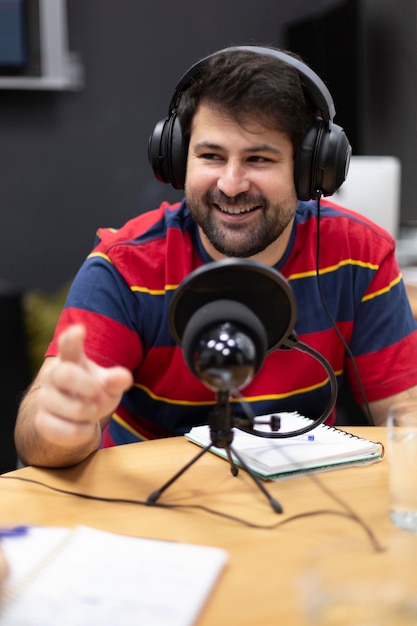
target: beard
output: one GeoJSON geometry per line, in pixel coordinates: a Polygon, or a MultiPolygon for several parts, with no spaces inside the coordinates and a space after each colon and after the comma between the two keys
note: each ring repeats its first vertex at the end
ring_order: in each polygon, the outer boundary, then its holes
{"type": "Polygon", "coordinates": [[[217,189],[208,191],[202,198],[197,198],[185,188],[186,203],[192,216],[199,226],[211,244],[218,252],[227,257],[248,258],[256,255],[262,252],[280,237],[294,217],[297,201],[294,196],[288,197],[286,201],[279,204],[270,204],[264,196],[245,193],[230,198],[217,189]],[[252,207],[258,212],[256,225],[253,220],[231,223],[225,223],[218,214],[219,209],[212,205],[232,207],[252,207]]]}

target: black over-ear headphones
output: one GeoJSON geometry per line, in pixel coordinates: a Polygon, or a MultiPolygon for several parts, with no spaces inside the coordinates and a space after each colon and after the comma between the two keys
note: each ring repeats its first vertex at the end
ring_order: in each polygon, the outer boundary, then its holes
{"type": "Polygon", "coordinates": [[[219,54],[230,51],[249,51],[274,57],[297,70],[303,88],[320,114],[307,132],[295,154],[294,167],[294,179],[298,199],[303,200],[332,195],[345,180],[349,165],[351,150],[346,134],[342,128],[333,123],[335,108],[330,92],[317,74],[301,61],[279,50],[254,46],[238,46],[220,50],[204,58],[192,66],[182,77],[177,86],[170,103],[168,117],[158,122],[149,140],[148,149],[148,156],[155,175],[159,181],[170,184],[176,189],[184,189],[188,148],[185,144],[176,111],[181,94],[190,86],[202,70],[206,61],[219,54]]]}

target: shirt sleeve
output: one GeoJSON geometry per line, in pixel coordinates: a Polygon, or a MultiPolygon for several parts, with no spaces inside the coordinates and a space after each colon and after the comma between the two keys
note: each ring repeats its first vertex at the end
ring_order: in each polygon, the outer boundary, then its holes
{"type": "Polygon", "coordinates": [[[142,357],[142,344],[137,329],[140,324],[140,308],[129,286],[109,259],[100,255],[92,255],[84,262],[72,284],[63,310],[57,324],[53,338],[46,352],[46,356],[55,356],[58,350],[57,341],[62,331],[72,324],[82,323],[86,329],[85,349],[87,356],[102,366],[122,365],[132,371],[140,364],[142,357]]]}
{"type": "MultiPolygon", "coordinates": [[[[378,269],[363,296],[356,312],[350,345],[368,401],[375,401],[401,392],[417,384],[417,326],[411,310],[400,271],[393,250],[382,259],[378,269]]],[[[355,399],[360,403],[364,402],[361,391],[355,375],[352,359],[348,356],[346,366],[347,374],[355,399]]]]}

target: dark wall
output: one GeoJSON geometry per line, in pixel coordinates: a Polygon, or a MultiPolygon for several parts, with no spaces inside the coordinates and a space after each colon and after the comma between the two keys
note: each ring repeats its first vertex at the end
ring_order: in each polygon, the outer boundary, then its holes
{"type": "Polygon", "coordinates": [[[361,58],[361,44],[362,28],[359,16],[359,4],[362,0],[347,0],[341,4],[328,10],[325,14],[299,19],[289,24],[286,30],[285,39],[287,47],[300,55],[320,75],[327,85],[334,99],[336,107],[335,122],[343,127],[348,137],[354,153],[360,154],[362,147],[360,127],[360,113],[359,98],[361,67],[359,62],[361,58]]]}
{"type": "Polygon", "coordinates": [[[417,154],[417,4],[415,0],[362,0],[359,7],[363,29],[362,36],[363,46],[361,64],[362,70],[360,98],[362,117],[361,128],[364,152],[380,155],[389,153],[399,158],[402,166],[402,199],[401,210],[402,222],[417,228],[417,178],[416,174],[417,154]]]}
{"type": "Polygon", "coordinates": [[[402,168],[401,193],[401,221],[403,225],[417,226],[417,179],[416,175],[417,147],[417,8],[415,0],[346,0],[342,4],[331,8],[323,15],[301,17],[288,26],[285,37],[289,47],[303,56],[328,84],[336,103],[336,122],[343,126],[351,142],[355,155],[387,155],[399,157],[402,168]]]}
{"type": "Polygon", "coordinates": [[[70,48],[80,54],[85,71],[85,87],[78,92],[44,92],[0,90],[0,132],[2,148],[0,152],[0,197],[2,236],[0,251],[0,277],[27,289],[40,288],[51,292],[71,279],[92,244],[97,226],[118,226],[138,212],[155,207],[162,199],[173,199],[177,194],[154,180],[147,159],[147,139],[158,119],[165,116],[172,92],[179,77],[198,58],[223,46],[242,43],[282,44],[282,27],[295,16],[320,12],[338,0],[300,0],[284,1],[260,0],[256,2],[188,0],[67,0],[70,48]]]}
{"type": "Polygon", "coordinates": [[[147,139],[157,120],[165,116],[175,84],[184,71],[201,56],[231,44],[256,43],[286,46],[288,25],[309,20],[301,52],[328,83],[336,102],[337,122],[346,128],[361,153],[398,154],[404,163],[404,218],[416,219],[417,179],[414,175],[416,151],[416,74],[415,1],[411,0],[260,0],[256,2],[188,0],[117,0],[67,0],[70,48],[79,53],[85,72],[85,87],[77,92],[47,92],[0,90],[0,197],[2,236],[0,251],[0,277],[26,290],[36,288],[53,291],[71,279],[91,246],[97,226],[118,226],[139,212],[155,207],[161,200],[178,198],[180,194],[154,180],[147,159],[147,139]],[[359,22],[352,24],[350,6],[358,5],[359,22]],[[358,57],[358,35],[367,48],[366,56],[358,57]],[[359,96],[353,101],[352,93],[358,86],[357,70],[361,70],[359,96]],[[335,12],[331,27],[322,27],[335,12]],[[324,67],[320,60],[324,54],[327,62],[324,67]]]}
{"type": "Polygon", "coordinates": [[[1,404],[0,431],[0,473],[14,469],[16,465],[16,453],[13,438],[15,416],[24,390],[30,382],[27,364],[26,335],[24,325],[22,302],[22,295],[12,287],[0,279],[0,338],[1,360],[0,392],[1,404]]]}

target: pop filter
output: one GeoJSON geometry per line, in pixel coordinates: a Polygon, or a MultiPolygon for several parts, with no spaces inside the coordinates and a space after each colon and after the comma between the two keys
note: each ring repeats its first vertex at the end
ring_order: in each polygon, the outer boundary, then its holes
{"type": "Polygon", "coordinates": [[[281,345],[292,332],[297,315],[295,298],[289,284],[279,272],[258,262],[239,259],[226,259],[208,264],[197,269],[184,279],[174,293],[170,306],[169,317],[170,331],[176,342],[181,346],[187,324],[196,311],[202,307],[217,300],[235,301],[249,308],[261,322],[266,334],[266,351],[270,352],[281,347],[281,345]]]}
{"type": "MultiPolygon", "coordinates": [[[[183,348],[185,359],[192,372],[212,388],[227,387],[225,369],[234,370],[228,380],[238,381],[235,387],[245,384],[256,374],[262,363],[265,354],[277,349],[290,350],[294,348],[315,358],[327,372],[330,385],[329,402],[321,416],[305,427],[292,432],[266,432],[255,429],[253,424],[248,428],[241,425],[237,427],[262,437],[284,438],[306,433],[325,421],[329,416],[335,405],[337,397],[337,381],[331,365],[319,352],[297,339],[294,329],[297,314],[295,298],[287,280],[276,270],[258,262],[239,259],[228,259],[210,263],[195,270],[183,280],[173,295],[169,311],[169,324],[171,333],[176,342],[183,348]],[[228,358],[223,351],[220,355],[214,354],[215,350],[208,355],[201,352],[197,355],[195,350],[199,333],[205,333],[213,323],[219,323],[237,322],[241,330],[251,330],[247,338],[253,345],[246,345],[239,355],[240,369],[236,367],[237,361],[228,358]],[[250,353],[254,350],[259,352],[254,356],[250,353]]],[[[204,341],[213,343],[206,335],[204,341]]]]}

